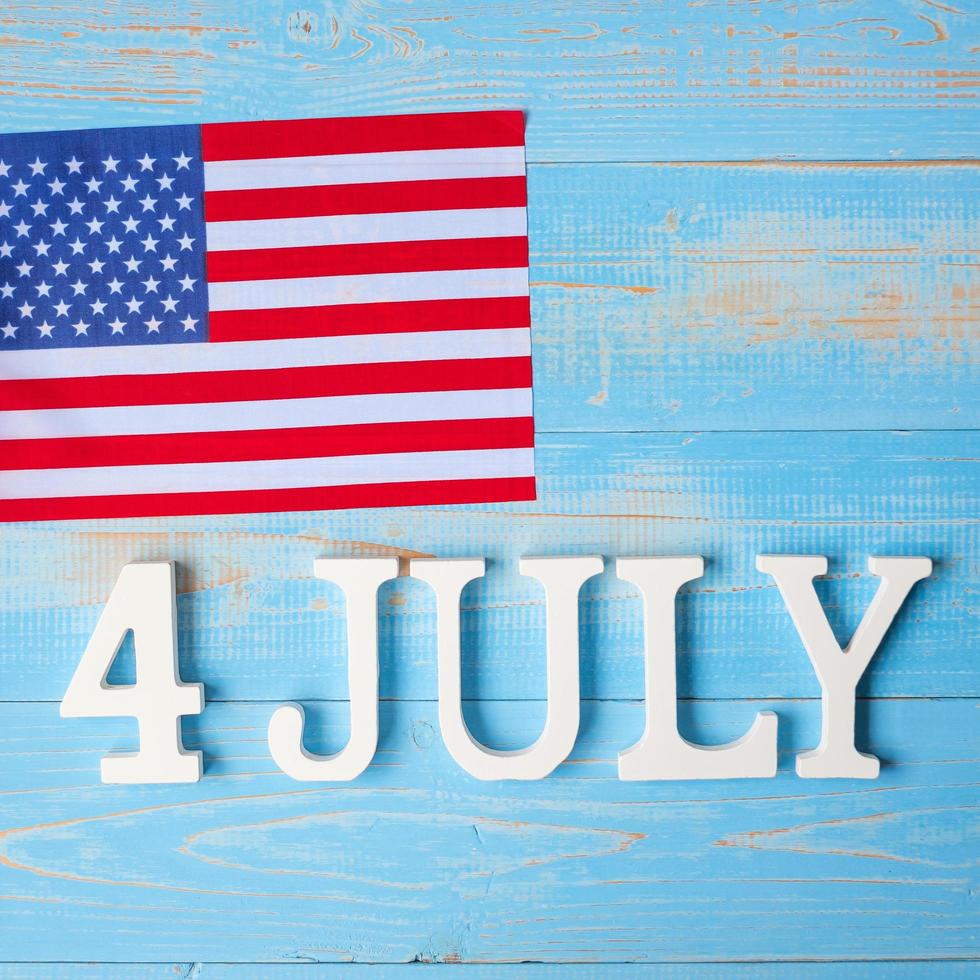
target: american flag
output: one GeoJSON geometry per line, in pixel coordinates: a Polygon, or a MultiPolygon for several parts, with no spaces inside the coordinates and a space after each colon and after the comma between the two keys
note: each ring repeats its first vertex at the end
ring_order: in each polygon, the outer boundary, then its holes
{"type": "Polygon", "coordinates": [[[533,438],[523,117],[519,111],[480,112],[89,130],[0,136],[0,519],[8,521],[322,509],[534,499],[533,438]]]}

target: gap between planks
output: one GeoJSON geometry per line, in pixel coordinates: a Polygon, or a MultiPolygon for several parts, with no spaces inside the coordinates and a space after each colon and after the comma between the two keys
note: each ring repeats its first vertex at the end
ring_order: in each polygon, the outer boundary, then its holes
{"type": "MultiPolygon", "coordinates": [[[[678,697],[677,704],[729,704],[777,703],[794,704],[820,703],[821,697],[796,697],[764,697],[698,698],[678,697]]],[[[855,700],[859,703],[904,702],[929,702],[978,701],[977,694],[948,695],[857,696],[855,700]]],[[[235,705],[276,705],[284,703],[285,698],[263,699],[234,699],[206,698],[205,707],[216,704],[235,705]]],[[[486,697],[482,698],[462,698],[462,703],[529,703],[546,704],[549,698],[507,697],[486,697]]],[[[580,704],[612,704],[641,705],[646,701],[643,697],[635,698],[580,698],[580,704]]],[[[378,697],[379,703],[438,704],[438,698],[414,698],[378,697]]],[[[7,705],[49,705],[60,704],[61,700],[12,700],[0,700],[0,710],[7,705]]],[[[349,704],[349,698],[316,698],[304,697],[299,699],[305,704],[349,704]]]]}
{"type": "Polygon", "coordinates": [[[980,431],[974,427],[952,428],[897,428],[893,427],[849,429],[765,429],[759,428],[725,429],[703,428],[693,428],[674,429],[635,428],[585,429],[557,429],[553,428],[535,429],[535,435],[556,435],[560,436],[579,435],[586,437],[602,434],[615,435],[674,435],[686,433],[693,434],[707,434],[741,436],[747,433],[757,435],[790,436],[794,435],[845,436],[869,433],[903,435],[936,434],[944,435],[971,434],[980,431]]]}
{"type": "Polygon", "coordinates": [[[980,165],[980,158],[966,156],[961,158],[889,160],[875,159],[834,159],[812,160],[772,157],[723,160],[618,160],[606,159],[566,161],[562,160],[548,161],[528,160],[525,167],[555,167],[606,166],[684,168],[692,167],[721,169],[735,168],[826,169],[845,169],[858,167],[880,169],[914,169],[922,167],[939,168],[951,168],[970,167],[980,165]]]}

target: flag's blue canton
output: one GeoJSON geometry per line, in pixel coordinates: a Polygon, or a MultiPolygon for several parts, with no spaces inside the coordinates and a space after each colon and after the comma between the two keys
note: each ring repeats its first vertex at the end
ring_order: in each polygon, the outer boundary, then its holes
{"type": "Polygon", "coordinates": [[[207,339],[207,301],[200,129],[195,125],[0,135],[0,351],[30,348],[199,342],[207,339]]]}

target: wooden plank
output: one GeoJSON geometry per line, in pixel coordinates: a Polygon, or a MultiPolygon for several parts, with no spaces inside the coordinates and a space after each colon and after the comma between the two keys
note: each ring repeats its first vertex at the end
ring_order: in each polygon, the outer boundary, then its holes
{"type": "MultiPolygon", "coordinates": [[[[322,980],[339,976],[369,977],[373,980],[416,980],[420,977],[445,976],[444,964],[419,962],[408,964],[363,964],[291,963],[287,964],[155,963],[109,964],[56,963],[30,964],[0,963],[0,980],[57,980],[267,980],[322,980]]],[[[878,980],[884,973],[895,980],[916,980],[921,977],[953,978],[975,976],[976,962],[936,961],[890,961],[886,964],[851,961],[832,963],[792,963],[793,976],[806,980],[845,977],[849,980],[878,980]]],[[[740,980],[744,978],[785,978],[787,964],[757,962],[749,964],[611,964],[605,968],[621,980],[740,980]]],[[[597,980],[596,966],[591,964],[496,963],[492,964],[453,964],[453,977],[475,980],[597,980]]]]}
{"type": "MultiPolygon", "coordinates": [[[[464,592],[464,667],[469,697],[543,698],[544,609],[541,587],[516,575],[517,558],[530,554],[704,554],[708,570],[679,600],[679,679],[684,697],[818,696],[817,681],[773,582],[753,567],[759,552],[817,553],[829,556],[831,576],[818,588],[841,642],[853,633],[878,584],[866,569],[870,554],[925,554],[937,561],[933,578],[916,586],[862,683],[862,692],[879,696],[980,694],[976,576],[978,498],[977,433],[814,433],[593,434],[541,436],[538,450],[539,500],[528,504],[0,526],[0,700],[60,700],[120,567],[129,560],[176,559],[183,676],[205,683],[209,699],[346,698],[345,608],[338,588],[312,577],[313,558],[325,555],[488,555],[490,575],[464,592]]],[[[634,589],[615,578],[610,565],[605,575],[586,584],[582,594],[582,690],[588,698],[639,698],[643,692],[641,603],[634,589]]],[[[425,583],[403,578],[381,590],[381,688],[384,698],[435,697],[434,598],[425,583]]]]}
{"type": "MultiPolygon", "coordinates": [[[[52,704],[4,704],[0,742],[0,945],[7,959],[206,961],[658,961],[972,957],[976,955],[977,702],[898,700],[862,704],[862,740],[887,760],[879,781],[800,781],[789,770],[792,751],[814,745],[820,728],[817,702],[690,703],[682,721],[687,736],[715,742],[742,734],[756,709],[775,708],[782,718],[781,772],[776,780],[628,784],[615,779],[614,754],[639,736],[643,711],[637,703],[589,702],[573,758],[545,782],[480,784],[456,769],[439,740],[434,702],[383,704],[380,751],[373,766],[353,785],[296,784],[275,770],[264,741],[269,704],[212,704],[199,720],[186,722],[187,744],[207,751],[206,778],[196,785],[125,787],[98,785],[98,757],[107,750],[131,747],[130,726],[123,720],[61,720],[52,704]]],[[[539,732],[544,705],[498,702],[469,706],[476,736],[505,748],[530,742],[539,732]]],[[[334,749],[347,738],[344,707],[325,703],[311,711],[310,749],[334,749]]]]}
{"type": "Polygon", "coordinates": [[[542,166],[529,169],[529,199],[536,422],[540,430],[603,430],[935,428],[980,428],[977,388],[980,327],[980,165],[761,164],[740,166],[542,166]]]}
{"type": "Polygon", "coordinates": [[[973,4],[932,0],[798,3],[793,0],[738,4],[716,0],[594,4],[425,2],[295,6],[258,0],[229,4],[179,0],[163,5],[122,2],[97,11],[79,0],[7,0],[1,25],[4,54],[0,85],[6,130],[155,122],[516,107],[527,109],[531,160],[753,159],[763,157],[834,159],[948,158],[975,155],[977,143],[977,16],[973,4]]]}

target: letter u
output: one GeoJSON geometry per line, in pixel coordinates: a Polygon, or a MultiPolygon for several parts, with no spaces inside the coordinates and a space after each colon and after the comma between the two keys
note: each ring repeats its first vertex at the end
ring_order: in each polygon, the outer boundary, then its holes
{"type": "Polygon", "coordinates": [[[473,737],[464,720],[462,709],[460,630],[460,597],[466,584],[485,575],[484,559],[412,559],[410,574],[428,583],[436,592],[439,719],[442,737],[450,754],[463,769],[480,780],[522,779],[527,781],[546,777],[570,754],[579,729],[579,669],[578,594],[585,580],[603,571],[603,559],[595,556],[581,557],[542,557],[521,559],[519,573],[538,579],[546,590],[547,717],[541,736],[525,749],[504,751],[487,748],[473,737]]]}

